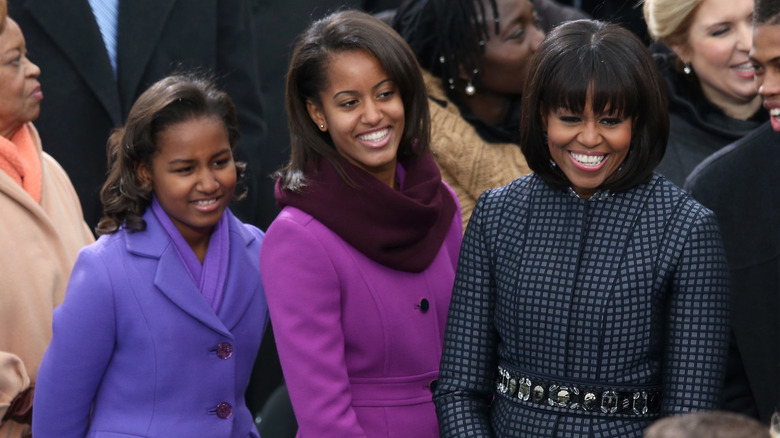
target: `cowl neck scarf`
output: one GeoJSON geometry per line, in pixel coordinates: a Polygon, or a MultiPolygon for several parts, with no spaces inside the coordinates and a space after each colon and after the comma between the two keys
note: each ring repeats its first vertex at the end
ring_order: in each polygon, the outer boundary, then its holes
{"type": "Polygon", "coordinates": [[[39,154],[28,124],[24,124],[10,139],[0,136],[0,169],[6,173],[24,189],[36,202],[40,204],[42,187],[42,166],[39,154]]]}
{"type": "Polygon", "coordinates": [[[400,162],[396,176],[400,183],[400,190],[394,190],[366,172],[341,157],[336,157],[339,163],[357,187],[352,187],[345,182],[327,159],[321,159],[318,164],[311,164],[305,170],[307,185],[298,193],[282,189],[278,179],[275,191],[278,207],[293,206],[311,215],[359,251],[374,261],[390,268],[408,272],[421,272],[426,269],[437,255],[447,235],[457,208],[452,196],[441,180],[441,175],[431,155],[427,154],[421,157],[400,162]]]}
{"type": "Polygon", "coordinates": [[[228,268],[229,256],[228,214],[226,210],[214,228],[210,239],[208,248],[202,264],[170,218],[157,201],[156,196],[152,198],[152,211],[173,242],[175,250],[186,269],[190,277],[208,303],[216,313],[219,309],[223,298],[228,268]]]}

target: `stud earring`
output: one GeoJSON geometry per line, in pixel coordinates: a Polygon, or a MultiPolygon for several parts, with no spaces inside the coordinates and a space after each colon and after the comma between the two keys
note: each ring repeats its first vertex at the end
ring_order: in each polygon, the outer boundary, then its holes
{"type": "Polygon", "coordinates": [[[476,90],[473,84],[472,84],[471,80],[469,80],[464,90],[464,91],[467,96],[473,96],[476,92],[476,90]]]}
{"type": "Polygon", "coordinates": [[[325,126],[324,124],[320,124],[319,126],[320,130],[324,131],[325,130],[325,126]]]}
{"type": "Polygon", "coordinates": [[[690,75],[692,71],[691,65],[690,63],[686,63],[683,69],[683,71],[686,75],[690,75]]]}

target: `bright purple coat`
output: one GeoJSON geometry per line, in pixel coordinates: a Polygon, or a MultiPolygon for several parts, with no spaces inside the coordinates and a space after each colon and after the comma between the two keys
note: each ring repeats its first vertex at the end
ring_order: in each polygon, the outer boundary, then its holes
{"type": "Polygon", "coordinates": [[[296,208],[288,206],[284,208],[267,231],[260,257],[261,269],[282,367],[299,427],[298,436],[308,438],[387,437],[439,437],[437,419],[432,401],[431,384],[437,378],[445,325],[462,236],[461,216],[455,213],[448,235],[432,264],[420,274],[398,271],[379,264],[365,256],[311,216],[296,208]]]}

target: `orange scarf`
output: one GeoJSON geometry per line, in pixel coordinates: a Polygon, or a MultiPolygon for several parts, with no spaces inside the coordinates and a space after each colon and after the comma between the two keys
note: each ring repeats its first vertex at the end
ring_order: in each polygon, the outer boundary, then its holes
{"type": "Polygon", "coordinates": [[[41,160],[34,140],[26,123],[10,139],[0,136],[0,169],[6,173],[20,185],[39,204],[41,197],[42,175],[41,160]]]}

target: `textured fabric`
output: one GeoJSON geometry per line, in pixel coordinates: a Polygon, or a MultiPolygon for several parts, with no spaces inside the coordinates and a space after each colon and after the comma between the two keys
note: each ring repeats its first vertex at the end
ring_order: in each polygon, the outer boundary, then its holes
{"type": "Polygon", "coordinates": [[[547,406],[532,407],[497,395],[493,405],[498,363],[525,374],[574,384],[612,387],[616,390],[659,385],[663,386],[662,415],[716,407],[720,395],[727,345],[728,304],[726,263],[714,215],[658,174],[648,183],[622,193],[582,199],[569,190],[554,190],[532,174],[502,188],[489,191],[479,200],[463,242],[448,321],[438,389],[434,397],[443,437],[641,437],[643,429],[655,418],[626,417],[547,406]]]}
{"type": "Polygon", "coordinates": [[[132,233],[124,229],[102,237],[79,253],[63,303],[54,311],[52,339],[40,366],[33,406],[33,434],[37,437],[201,437],[258,437],[252,417],[244,402],[244,394],[268,318],[267,308],[259,272],[259,253],[263,235],[257,228],[240,222],[228,211],[231,258],[223,302],[217,313],[212,309],[192,282],[166,233],[148,208],[143,217],[147,225],[146,230],[132,233]],[[216,407],[223,403],[232,406],[232,416],[220,418],[216,407]]]}
{"type": "MultiPolygon", "coordinates": [[[[80,248],[95,240],[82,217],[77,196],[66,174],[54,160],[41,150],[40,140],[33,126],[28,124],[42,167],[42,184],[41,199],[38,203],[18,184],[4,172],[0,171],[0,227],[3,245],[0,254],[0,318],[3,328],[0,332],[0,419],[4,415],[12,399],[36,380],[39,364],[51,337],[51,322],[53,309],[62,302],[70,273],[80,248]]],[[[30,428],[14,422],[0,422],[0,438],[20,438],[30,428]]]]}
{"type": "Polygon", "coordinates": [[[286,382],[299,426],[298,436],[308,438],[399,437],[433,438],[439,435],[429,384],[437,377],[447,311],[450,299],[462,234],[460,216],[455,214],[448,225],[447,236],[436,257],[427,269],[419,273],[402,272],[379,264],[370,259],[311,216],[296,208],[287,206],[268,229],[260,257],[261,270],[273,321],[273,329],[286,382]]]}
{"type": "Polygon", "coordinates": [[[780,186],[780,133],[774,132],[768,122],[757,130],[712,156],[693,172],[686,183],[686,187],[694,197],[715,212],[721,229],[732,278],[732,327],[735,343],[730,359],[728,376],[725,387],[726,398],[724,408],[750,415],[758,415],[763,422],[768,423],[773,412],[780,408],[780,231],[780,198],[775,190],[780,186]]]}
{"type": "Polygon", "coordinates": [[[4,172],[21,186],[36,202],[40,202],[41,195],[42,175],[41,160],[37,146],[30,132],[29,124],[25,124],[15,133],[10,140],[0,136],[0,171],[4,172]]]}
{"type": "Polygon", "coordinates": [[[523,175],[531,172],[518,145],[513,143],[489,143],[482,139],[471,124],[463,118],[456,105],[448,100],[439,79],[427,72],[422,71],[430,98],[429,103],[432,129],[431,148],[444,181],[453,188],[460,202],[463,227],[467,225],[477,200],[484,190],[500,187],[523,175]]]}
{"type": "Polygon", "coordinates": [[[282,190],[278,181],[276,195],[280,207],[293,206],[311,215],[354,247],[374,261],[391,268],[408,272],[420,272],[426,269],[439,252],[448,231],[452,218],[457,212],[457,206],[446,186],[442,183],[441,176],[432,158],[428,154],[417,159],[398,162],[396,180],[400,182],[399,190],[395,190],[341,157],[337,158],[344,171],[356,186],[348,185],[328,160],[323,159],[305,171],[307,184],[300,193],[282,190]]]}
{"type": "Polygon", "coordinates": [[[655,58],[663,74],[667,87],[669,99],[670,135],[665,154],[656,171],[682,188],[686,178],[695,167],[708,156],[740,138],[755,129],[767,120],[768,112],[760,108],[751,119],[743,120],[731,118],[705,98],[701,91],[699,83],[690,77],[676,72],[673,63],[676,58],[665,46],[658,43],[653,45],[655,58]]]}

